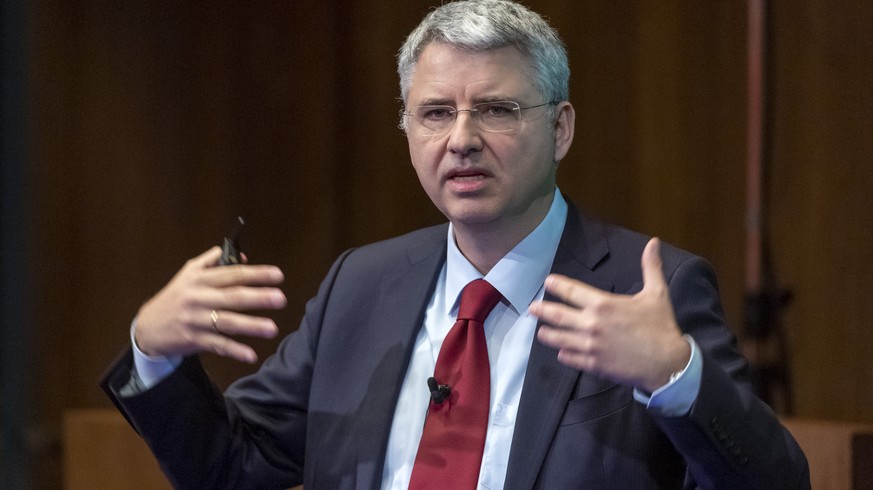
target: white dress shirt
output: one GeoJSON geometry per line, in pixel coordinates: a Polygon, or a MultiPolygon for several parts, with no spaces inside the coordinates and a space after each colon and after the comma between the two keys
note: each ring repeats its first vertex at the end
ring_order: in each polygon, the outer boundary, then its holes
{"type": "MultiPolygon", "coordinates": [[[[479,479],[479,488],[494,489],[503,487],[516,416],[530,351],[538,321],[526,311],[531,302],[543,298],[545,279],[549,273],[565,223],[568,205],[557,192],[549,212],[541,224],[492,268],[484,278],[502,294],[504,299],[494,308],[484,323],[491,371],[491,403],[485,445],[479,479]]],[[[456,320],[461,291],[469,282],[483,277],[457,248],[451,224],[448,231],[447,260],[441,271],[425,315],[424,324],[414,344],[412,356],[401,390],[391,429],[383,474],[382,489],[402,490],[408,487],[415,458],[422,433],[430,395],[425,380],[432,375],[442,342],[456,320]]]]}

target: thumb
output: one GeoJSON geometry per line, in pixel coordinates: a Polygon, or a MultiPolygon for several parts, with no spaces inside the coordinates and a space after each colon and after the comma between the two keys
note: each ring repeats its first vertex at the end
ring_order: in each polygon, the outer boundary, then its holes
{"type": "Polygon", "coordinates": [[[652,238],[647,244],[642,254],[641,262],[643,281],[643,290],[650,289],[654,287],[661,287],[665,286],[665,280],[663,272],[663,265],[660,250],[661,241],[657,238],[652,238]]]}

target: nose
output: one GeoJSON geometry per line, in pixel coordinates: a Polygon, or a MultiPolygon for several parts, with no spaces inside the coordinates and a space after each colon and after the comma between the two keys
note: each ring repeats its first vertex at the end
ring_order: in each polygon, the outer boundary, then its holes
{"type": "Polygon", "coordinates": [[[481,150],[482,142],[480,131],[474,115],[470,110],[458,110],[456,114],[456,119],[449,133],[448,148],[451,152],[462,155],[466,155],[481,150]]]}

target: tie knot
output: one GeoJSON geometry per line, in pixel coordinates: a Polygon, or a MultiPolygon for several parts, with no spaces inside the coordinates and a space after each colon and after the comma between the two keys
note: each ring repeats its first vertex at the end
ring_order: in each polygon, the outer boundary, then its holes
{"type": "Polygon", "coordinates": [[[471,320],[483,322],[490,312],[503,296],[494,287],[484,279],[477,279],[465,286],[462,292],[461,297],[458,316],[458,320],[471,320]]]}

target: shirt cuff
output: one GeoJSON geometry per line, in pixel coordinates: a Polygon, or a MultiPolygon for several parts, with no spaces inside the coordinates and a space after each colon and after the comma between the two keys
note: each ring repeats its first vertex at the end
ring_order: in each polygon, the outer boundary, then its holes
{"type": "Polygon", "coordinates": [[[183,361],[183,356],[150,356],[142,352],[137,345],[135,340],[136,318],[132,322],[130,331],[133,354],[134,366],[134,375],[138,377],[144,389],[148,389],[154,386],[174,372],[183,361]]]}
{"type": "Polygon", "coordinates": [[[676,375],[665,385],[655,390],[650,397],[638,389],[634,389],[634,398],[639,402],[645,404],[648,410],[656,415],[671,417],[684,416],[689,412],[699,392],[702,374],[702,368],[703,360],[696,343],[691,336],[686,334],[682,337],[688,342],[691,348],[690,358],[684,369],[676,375]]]}

